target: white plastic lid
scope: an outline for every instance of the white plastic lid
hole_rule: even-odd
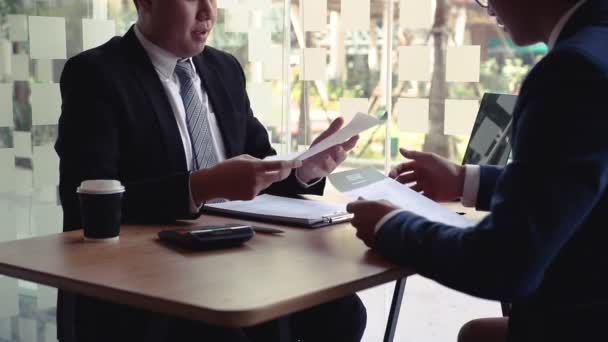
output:
[[[111,180],[100,179],[96,180],[84,180],[81,184],[77,189],[77,193],[98,194],[107,194],[120,193],[125,192],[125,189],[118,180]]]

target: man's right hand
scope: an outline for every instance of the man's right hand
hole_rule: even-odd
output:
[[[465,174],[465,168],[461,166],[435,154],[408,150],[402,148],[400,151],[403,156],[411,161],[400,164],[391,170],[389,176],[404,184],[412,184],[411,188],[418,192],[422,192],[428,197],[435,201],[448,201],[457,199],[461,197],[463,193]]]
[[[248,155],[242,155],[224,161],[210,168],[193,172],[191,176],[191,189],[194,200],[198,205],[210,199],[219,198],[223,198],[231,200],[250,200],[254,198],[262,191],[274,183],[281,181],[288,177],[293,169],[301,166],[301,161],[264,161]]]

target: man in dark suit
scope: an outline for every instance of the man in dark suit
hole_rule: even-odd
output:
[[[523,84],[515,110],[512,137],[513,161],[505,167],[461,167],[433,154],[402,151],[410,161],[398,166],[390,175],[437,200],[449,200],[461,197],[481,210],[489,210],[490,214],[473,228],[461,229],[431,221],[386,202],[354,202],[349,205],[359,237],[368,245],[390,260],[412,267],[422,275],[454,289],[476,296],[513,303],[511,316],[501,324],[495,320],[484,338],[475,339],[470,329],[461,333],[461,340],[512,341],[607,341],[608,335],[605,325],[608,314],[608,254],[605,247],[608,238],[608,88],[608,0],[490,0],[488,4],[520,46],[544,40],[551,51],[530,73]]]
[[[64,230],[80,229],[81,224],[76,188],[84,179],[118,179],[127,187],[123,202],[123,221],[163,223],[196,216],[205,202],[220,199],[240,200],[253,198],[261,191],[289,195],[300,193],[322,194],[324,185],[324,177],[346,158],[346,153],[356,145],[357,137],[301,163],[261,160],[276,153],[270,145],[265,128],[253,115],[245,88],[245,78],[242,68],[233,56],[204,45],[216,19],[217,7],[215,0],[137,0],[138,22],[122,37],[116,37],[99,47],[82,53],[68,60],[61,78],[62,110],[56,147],[60,160],[60,195],[64,213]],[[211,341],[273,341],[273,323],[242,331],[208,326],[200,322],[190,322],[80,296],[74,296],[61,292],[59,303],[59,336],[62,341],[75,339],[85,341],[207,339]],[[359,341],[365,327],[365,309],[357,295],[348,297],[295,314],[289,318],[294,337],[308,341]],[[337,118],[316,142],[339,129],[343,121]]]

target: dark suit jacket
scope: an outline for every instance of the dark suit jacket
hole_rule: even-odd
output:
[[[509,334],[510,341],[608,341],[608,331],[605,326],[608,315],[608,251],[605,246],[608,238],[608,0],[589,0],[571,19],[562,33],[556,46],[530,73],[523,85],[514,113],[514,128],[512,134],[513,162],[504,168],[482,167],[477,207],[490,210],[490,215],[476,226],[469,229],[461,229],[433,222],[409,212],[402,213],[388,221],[379,231],[376,237],[377,250],[390,260],[414,267],[417,272],[454,289],[476,296],[513,303]]]
[[[192,218],[189,209],[189,176],[182,142],[175,118],[160,80],[150,60],[131,29],[122,37],[116,37],[98,48],[86,51],[68,60],[61,77],[62,108],[56,150],[60,158],[60,196],[64,214],[64,230],[80,229],[81,225],[76,188],[85,179],[118,179],[127,187],[123,202],[123,221],[159,223],[171,222],[179,218]],[[203,53],[192,58],[217,117],[228,159],[245,153],[261,159],[276,153],[271,147],[264,126],[253,116],[245,87],[245,78],[242,68],[233,56],[207,46]],[[291,195],[298,193],[323,193],[324,181],[308,189],[303,189],[293,175],[269,188],[269,193]]]

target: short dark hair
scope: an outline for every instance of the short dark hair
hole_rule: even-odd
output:
[[[133,2],[135,6],[136,9],[138,9],[138,4],[137,0],[133,0]]]

